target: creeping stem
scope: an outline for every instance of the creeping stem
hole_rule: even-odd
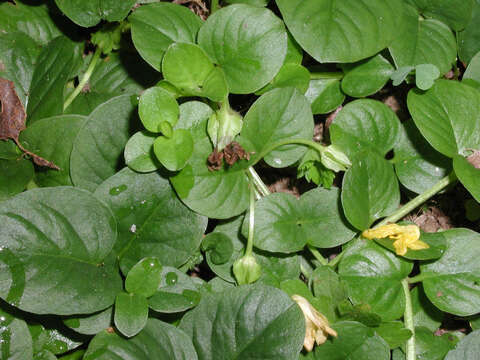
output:
[[[212,15],[215,11],[217,11],[219,7],[219,0],[211,0],[211,7],[210,11]]]
[[[255,189],[253,180],[251,175],[249,174],[250,184],[250,188],[249,211],[249,227],[247,245],[245,253],[245,256],[251,256],[253,251],[254,226],[255,214]]]
[[[406,328],[412,332],[412,336],[407,340],[406,347],[406,360],[416,360],[415,345],[415,331],[413,318],[413,314],[412,301],[408,283],[407,279],[402,279],[402,286],[404,291],[406,303],[405,302],[404,323]]]
[[[312,80],[326,80],[333,79],[340,80],[344,77],[344,73],[342,72],[317,72],[313,71],[312,73],[311,71],[310,78]]]
[[[64,110],[68,108],[74,100],[80,93],[88,82],[100,58],[102,51],[101,47],[97,45],[97,47],[90,63],[86,71],[78,85],[70,95],[67,99],[64,104]]]

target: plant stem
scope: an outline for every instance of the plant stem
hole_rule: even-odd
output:
[[[328,263],[328,266],[335,268],[341,260],[343,256],[344,252],[343,251],[340,253]]]
[[[64,110],[67,109],[74,100],[80,93],[88,82],[96,66],[102,52],[101,46],[97,46],[97,47],[88,68],[83,76],[83,77],[78,85],[70,95],[67,99],[64,104]]]
[[[307,247],[312,254],[315,258],[317,260],[323,265],[328,265],[328,260],[324,258],[316,248],[311,245],[307,245]]]
[[[268,188],[262,180],[258,174],[252,166],[251,165],[248,169],[252,181],[255,185],[261,195],[262,196],[266,196],[270,194],[270,192]]]
[[[427,277],[423,274],[421,273],[417,275],[410,278],[407,278],[408,283],[410,284],[417,283],[422,281]]]
[[[219,6],[219,0],[211,0],[211,6],[210,13],[212,14],[218,10]]]
[[[245,252],[245,256],[251,256],[253,251],[254,226],[255,214],[255,189],[252,177],[250,176],[249,175],[250,181],[250,199],[249,204],[250,202],[249,211],[249,227],[247,245]]]
[[[323,80],[334,79],[341,80],[344,76],[343,72],[311,72],[310,77],[311,80]]]
[[[406,328],[412,332],[412,336],[407,340],[406,347],[406,360],[416,360],[415,343],[415,330],[413,318],[413,314],[412,301],[408,283],[407,279],[402,279],[402,286],[404,291],[406,303],[405,302],[404,323]]]
[[[428,190],[421,194],[416,197],[398,209],[391,215],[379,222],[375,227],[377,227],[391,223],[395,223],[402,218],[407,215],[413,210],[422,204],[452,183],[454,183],[457,179],[453,172],[442,179],[434,185]]]

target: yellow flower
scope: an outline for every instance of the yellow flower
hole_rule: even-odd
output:
[[[306,326],[306,333],[304,341],[304,348],[308,351],[312,351],[314,344],[321,345],[327,340],[328,335],[337,337],[337,332],[329,327],[329,323],[327,318],[316,310],[308,301],[308,300],[299,295],[293,295],[292,298],[299,306],[304,314]]]
[[[417,225],[408,225],[388,224],[376,228],[365,230],[362,234],[362,236],[368,239],[374,239],[389,238],[395,240],[393,244],[397,255],[405,255],[408,248],[415,250],[420,250],[429,248],[429,245],[419,239],[420,237],[420,231]]]

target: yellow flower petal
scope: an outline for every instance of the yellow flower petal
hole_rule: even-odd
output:
[[[420,250],[429,248],[429,245],[419,239],[420,237],[420,229],[415,225],[409,225],[387,224],[373,229],[369,229],[363,232],[362,236],[368,239],[373,239],[388,238],[395,240],[393,244],[397,255],[405,255],[409,248],[413,250]]]

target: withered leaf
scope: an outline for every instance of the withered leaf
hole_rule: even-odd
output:
[[[13,82],[0,77],[0,140],[6,140],[10,139],[14,140],[18,147],[26,154],[32,157],[35,164],[42,166],[49,167],[53,169],[60,170],[60,168],[53,163],[29,151],[22,146],[19,141],[19,136],[21,131],[25,130],[26,112],[15,90],[15,87]]]
[[[225,162],[230,166],[237,162],[238,160],[243,159],[249,160],[250,158],[250,154],[244,150],[242,146],[237,142],[232,142],[226,146],[223,151],[224,153]]]
[[[473,150],[472,148],[472,154],[467,157],[467,161],[477,169],[480,169],[480,150]]]
[[[208,166],[209,171],[215,171],[221,169],[221,168],[223,164],[223,155],[224,157],[223,151],[218,152],[216,146],[212,153],[208,156],[207,160]]]

